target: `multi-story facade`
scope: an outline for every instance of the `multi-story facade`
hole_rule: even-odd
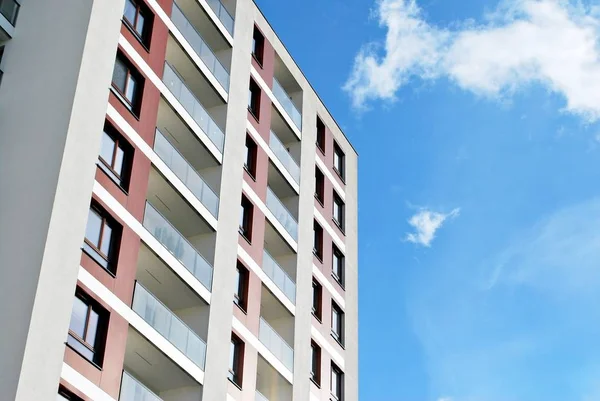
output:
[[[4,73],[0,88],[0,306],[2,325],[0,369],[0,399],[24,401],[53,400],[277,401],[358,400],[357,154],[254,3],[243,0],[0,0],[0,68]]]

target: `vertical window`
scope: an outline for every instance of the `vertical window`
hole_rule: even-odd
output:
[[[88,360],[98,365],[101,365],[102,356],[104,345],[106,338],[106,331],[108,314],[99,305],[86,295],[78,290],[75,297],[73,305],[67,343],[72,348]]]
[[[259,64],[262,66],[263,62],[264,48],[264,41],[265,41],[264,37],[257,27],[255,25],[253,35],[252,50],[252,54]]]
[[[249,241],[251,241],[252,222],[253,208],[253,204],[242,194],[242,199],[240,211],[239,232]]]
[[[345,176],[345,156],[343,152],[337,143],[334,142],[334,169],[343,180]]]
[[[344,343],[343,339],[344,321],[344,313],[338,305],[334,302],[332,302],[332,319],[331,326],[332,324],[331,331],[332,335],[340,344]]]
[[[314,222],[314,235],[313,248],[313,252],[318,259],[322,261],[323,257],[323,230],[321,226],[315,221]]]
[[[247,305],[248,282],[249,274],[247,269],[238,261],[236,271],[236,284],[234,296],[234,303],[239,306],[242,310],[246,311]]]
[[[137,115],[139,113],[139,109],[143,83],[143,80],[140,74],[136,71],[128,60],[120,53],[117,56],[113,72],[112,85],[123,100],[128,108]]]
[[[114,181],[125,190],[127,190],[129,175],[131,167],[132,151],[130,146],[118,133],[118,132],[106,122],[102,137],[102,142],[99,157],[99,167]]]
[[[256,168],[257,150],[257,146],[255,142],[251,138],[248,134],[246,137],[245,150],[246,153],[245,158],[244,167],[252,177],[256,177]]]
[[[252,78],[250,81],[248,99],[248,109],[254,117],[258,120],[260,112],[260,99],[261,93],[260,88],[256,82]]]
[[[321,320],[322,316],[322,287],[320,283],[313,278],[312,287],[312,313],[317,319]]]
[[[108,271],[114,273],[114,266],[118,249],[118,242],[120,235],[120,226],[104,211],[95,205],[92,205],[89,210],[85,236],[83,248],[85,252],[104,268]]]
[[[321,119],[317,116],[317,135],[316,144],[319,149],[324,153],[325,153],[325,126]]]
[[[332,399],[338,401],[343,401],[343,373],[333,362],[331,365],[331,390],[330,388]]]
[[[345,208],[344,203],[334,190],[333,197],[333,220],[342,231],[344,228],[344,210]]]
[[[337,247],[333,244],[332,271],[332,275],[339,284],[343,286],[344,284],[344,273],[345,257]]]
[[[319,202],[323,205],[324,203],[325,187],[324,189],[325,183],[325,179],[324,175],[319,168],[315,167],[315,173],[316,185],[315,196]]]
[[[123,20],[130,29],[146,47],[149,47],[149,42],[151,35],[152,15],[142,2],[141,0],[136,1],[132,0],[125,0],[125,7],[123,16]]]
[[[242,385],[242,379],[243,357],[244,345],[242,341],[236,336],[232,334],[230,346],[229,371],[229,379],[238,386],[241,387]]]
[[[311,367],[310,378],[316,385],[320,386],[321,378],[321,348],[313,341],[311,341]]]

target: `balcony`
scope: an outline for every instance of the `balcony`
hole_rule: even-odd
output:
[[[295,304],[296,294],[296,284],[285,271],[265,249],[263,252],[263,256],[262,269],[266,274],[285,295],[291,302]]]
[[[219,82],[227,93],[229,89],[229,73],[216,57],[215,54],[209,46],[203,39],[201,35],[191,22],[186,17],[175,1],[173,5],[171,17],[172,21],[191,46],[202,61]]]
[[[0,13],[14,28],[20,7],[20,5],[17,1],[13,0],[0,0]]]
[[[272,91],[275,97],[279,102],[285,111],[300,131],[302,128],[302,114],[297,108],[292,99],[292,98],[283,87],[276,78],[273,78],[273,84]]]
[[[256,389],[255,396],[255,401],[270,401],[263,395],[257,390]]]
[[[289,371],[293,372],[294,350],[267,322],[262,316],[259,325],[259,339],[275,356]]]
[[[298,185],[300,181],[300,168],[298,164],[286,147],[280,140],[278,136],[271,130],[270,135],[269,146],[277,158],[283,165],[284,167],[291,176]]]
[[[234,30],[234,18],[225,7],[219,0],[207,0],[207,2],[211,8],[215,13],[223,24],[228,32],[233,36]]]
[[[212,279],[213,269],[211,265],[187,239],[153,206],[148,201],[146,203],[143,225],[163,246],[177,258],[186,269],[191,273],[210,291],[212,287]]]
[[[275,217],[283,226],[289,235],[297,242],[298,238],[298,224],[296,220],[292,214],[275,194],[271,188],[267,186],[266,203],[267,207]]]
[[[156,129],[154,146],[154,150],[161,159],[198,199],[209,211],[215,218],[218,217],[219,199],[215,193],[205,182],[200,175],[159,130]]]
[[[255,401],[291,401],[293,397],[292,392],[292,385],[259,354],[257,364],[257,371]]]
[[[176,99],[180,102],[183,107],[221,153],[223,152],[224,140],[224,134],[221,129],[208,113],[194,93],[186,84],[184,80],[174,68],[169,63],[165,62],[163,77],[163,82]]]
[[[159,300],[155,297],[141,284],[136,282],[132,309],[149,324],[200,368],[204,370],[205,365],[206,345],[202,339]]]
[[[145,386],[138,381],[125,371],[123,371],[122,376],[120,392],[119,397],[119,401],[162,401],[162,399],[155,394]]]

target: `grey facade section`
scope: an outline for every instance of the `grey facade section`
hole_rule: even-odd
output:
[[[83,239],[100,140],[98,129],[104,118],[124,0],[27,0],[22,4],[14,37],[7,45],[3,62],[4,76],[0,93],[0,247],[0,261],[3,277],[0,283],[0,319],[4,322],[0,352],[0,391],[3,399],[25,401],[55,399],[61,368],[80,256],[80,247]]]

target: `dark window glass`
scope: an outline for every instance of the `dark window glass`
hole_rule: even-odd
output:
[[[105,329],[106,327],[107,314],[99,305],[84,294],[78,291],[74,300],[72,311],[67,344],[84,357],[100,366],[106,333]]]
[[[263,62],[264,48],[264,37],[257,27],[254,27],[252,47],[252,54],[262,67]]]
[[[247,304],[247,300],[248,278],[249,276],[248,271],[242,264],[238,262],[236,272],[236,284],[234,296],[234,301],[241,309],[246,310]]]
[[[115,90],[119,93],[129,109],[138,115],[142,89],[142,79],[140,75],[120,52],[117,56],[113,72],[112,85]]]
[[[244,166],[248,172],[252,177],[255,177],[256,173],[257,146],[255,142],[251,138],[249,135],[246,136],[245,151],[246,152]]]
[[[321,204],[324,204],[324,200],[325,188],[324,190],[325,182],[325,178],[323,173],[317,168],[315,168],[315,172],[316,186],[315,195]]]
[[[114,262],[117,252],[120,228],[112,218],[98,207],[94,205],[89,210],[84,243],[83,247],[85,252],[89,254],[94,260],[107,270],[114,273]]]
[[[151,36],[151,31],[150,33],[152,19],[152,15],[147,7],[140,0],[139,2],[132,0],[125,0],[125,7],[123,16],[126,24],[135,34],[142,43],[147,47],[149,47],[149,40]]]
[[[312,312],[320,321],[322,317],[322,287],[317,281],[313,279],[312,286]]]
[[[318,385],[320,385],[321,373],[321,348],[313,341],[311,341],[311,379]]]
[[[337,247],[333,244],[332,270],[332,274],[335,280],[339,282],[342,286],[344,283],[344,265],[345,257]]]
[[[343,373],[336,365],[332,363],[331,370],[331,395],[334,400],[339,401],[343,401]]]
[[[252,221],[253,210],[253,206],[251,202],[244,196],[242,196],[242,200],[241,204],[240,211],[239,232],[249,241],[251,241]]]
[[[314,224],[314,233],[313,252],[321,261],[323,258],[323,230],[321,226],[315,221]]]
[[[343,152],[337,143],[334,143],[334,170],[338,173],[341,178],[344,178],[345,170],[345,156]]]
[[[112,179],[124,189],[127,190],[128,184],[128,180],[131,167],[131,155],[133,152],[131,147],[118,133],[114,128],[106,123],[102,136],[102,142],[99,157],[100,162],[99,167]]]
[[[256,119],[259,119],[260,109],[260,94],[261,96],[260,88],[253,79],[251,80],[249,85],[248,104],[248,109]]]
[[[243,351],[244,345],[242,341],[236,336],[232,335],[230,346],[229,369],[229,379],[240,387],[242,386],[242,378],[243,356]]]
[[[333,197],[333,219],[336,224],[343,230],[344,226],[344,204],[341,198],[334,192]]]
[[[320,150],[324,153],[325,153],[325,126],[324,124],[318,116],[317,119],[317,137],[316,144]]]
[[[332,329],[331,327],[333,337],[339,342],[343,345],[343,335],[344,319],[344,315],[343,311],[339,308],[335,302],[332,302]]]
[[[57,397],[57,401],[63,401],[67,400],[72,401],[82,401],[80,397],[76,396],[69,391],[65,388],[61,386],[59,389]]]

